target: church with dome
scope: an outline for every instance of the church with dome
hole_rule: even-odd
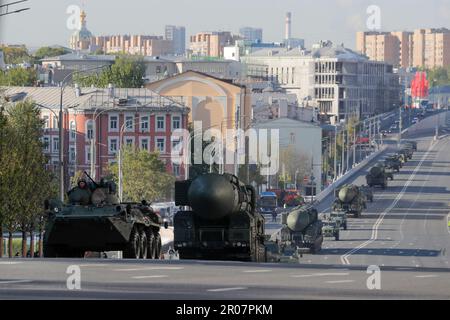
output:
[[[81,29],[75,31],[71,37],[70,40],[70,47],[72,50],[83,51],[90,50],[93,36],[91,32],[87,29],[86,22],[86,15],[85,11],[82,11],[80,15],[81,27]]]

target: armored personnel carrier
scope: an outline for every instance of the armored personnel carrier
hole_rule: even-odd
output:
[[[364,185],[360,187],[363,193],[366,197],[366,201],[370,201],[372,204],[374,200],[374,194],[372,188],[368,187],[370,186],[364,186]]]
[[[388,176],[389,176],[386,172],[385,167],[383,166],[376,165],[370,169],[368,174],[366,176],[367,185],[370,187],[376,186],[380,186],[382,189],[386,189],[388,185]]]
[[[333,238],[337,241],[339,241],[340,237],[340,225],[337,223],[338,222],[330,217],[324,220],[323,219],[323,224],[322,231],[324,238]]]
[[[161,242],[160,229],[162,225],[162,218],[153,211],[146,201],[140,203],[120,203],[116,195],[116,187],[114,182],[102,180],[99,184],[91,180],[91,184],[84,180],[78,181],[78,186],[68,191],[68,200],[67,204],[48,205],[48,216],[44,239],[44,256],[51,258],[77,258],[84,257],[86,251],[96,252],[123,251],[123,258],[138,259],[159,259],[161,252]]]
[[[400,170],[402,166],[402,162],[400,160],[397,156],[389,156],[384,159],[384,163],[387,168],[390,168],[398,173]]]
[[[418,143],[415,141],[405,141],[405,144],[406,146],[411,148],[412,150],[416,152],[418,149]]]
[[[199,175],[195,179],[175,182],[175,200],[177,206],[184,206],[190,208],[177,212],[174,218],[174,245],[179,254],[181,259],[229,260],[262,262],[266,260],[266,253],[264,244],[265,236],[265,219],[256,209],[256,192],[253,187],[242,183],[236,176],[227,173],[222,175],[216,174],[207,174]]]
[[[332,212],[345,212],[345,214],[352,214],[357,218],[361,217],[361,213],[366,207],[366,198],[362,190],[358,186],[352,185],[345,185],[335,190],[335,196],[336,198],[332,206]]]

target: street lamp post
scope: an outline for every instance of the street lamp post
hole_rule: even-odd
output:
[[[64,91],[68,83],[67,82],[73,75],[97,70],[102,69],[110,65],[103,65],[97,67],[91,68],[84,70],[76,70],[72,72],[65,76],[61,83],[60,96],[59,120],[59,140],[60,144],[59,153],[60,178],[60,198],[61,202],[64,202],[64,192],[65,188],[64,181],[64,145],[63,122],[63,103]]]

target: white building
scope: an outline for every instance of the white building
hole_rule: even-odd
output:
[[[258,65],[265,70],[265,77],[280,84],[280,86],[288,92],[296,94],[300,104],[305,103],[318,108],[322,116],[328,118],[333,123],[352,115],[363,117],[388,111],[399,106],[400,89],[398,76],[393,73],[393,66],[382,62],[369,61],[366,57],[341,46],[334,47],[329,43],[324,43],[324,45],[310,52],[298,48],[294,49],[282,48],[260,50],[241,58],[242,63],[253,66]]]
[[[255,129],[279,129],[279,138],[280,154],[283,149],[292,147],[295,151],[295,154],[308,160],[311,170],[308,170],[316,183],[317,193],[321,192],[322,162],[322,131],[321,127],[313,123],[284,118],[277,119],[259,123],[254,125]],[[303,177],[296,177],[299,179],[303,179]],[[281,173],[282,168],[280,168]]]

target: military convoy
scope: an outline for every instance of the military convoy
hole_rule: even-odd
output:
[[[174,216],[174,247],[179,253],[180,259],[203,259],[208,260],[215,259],[260,262],[266,261],[266,255],[264,243],[265,235],[265,219],[258,211],[256,207],[256,191],[252,186],[243,184],[236,176],[226,173],[222,175],[212,173],[200,175],[194,179],[175,182],[175,201],[177,206],[190,207],[180,211]]]
[[[383,189],[386,189],[388,185],[388,175],[384,166],[376,165],[370,169],[368,174],[366,176],[367,185],[370,187],[379,186]]]
[[[161,239],[160,230],[162,226],[162,218],[154,212],[146,201],[139,203],[120,203],[116,195],[116,187],[114,182],[102,180],[99,184],[91,179],[90,184],[85,180],[79,181],[77,186],[68,192],[68,202],[64,204],[52,202],[47,204],[48,216],[44,239],[44,256],[51,258],[77,258],[84,257],[86,251],[94,252],[123,251],[123,258],[138,259],[159,259],[161,252]]]
[[[362,212],[366,207],[366,197],[363,192],[358,186],[352,185],[345,185],[335,190],[335,196],[336,198],[332,206],[332,212],[342,212],[348,215],[353,215],[357,218],[360,218]]]

